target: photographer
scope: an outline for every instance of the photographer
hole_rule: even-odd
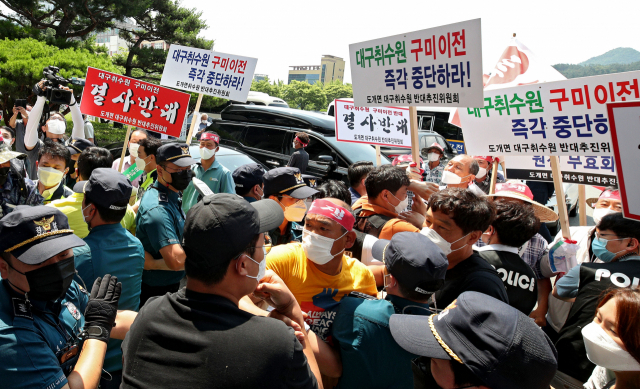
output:
[[[39,150],[47,139],[58,142],[64,142],[64,136],[66,128],[66,121],[62,114],[58,112],[52,112],[45,124],[41,126],[44,139],[40,139],[38,132],[38,128],[43,111],[47,98],[47,90],[53,86],[47,85],[52,82],[42,79],[34,88],[34,92],[38,95],[36,103],[30,113],[24,137],[25,154],[27,155],[27,168],[30,177],[37,177],[37,168],[36,163],[39,154]],[[71,94],[69,106],[71,112],[74,125],[72,136],[76,138],[84,139],[84,121],[78,105],[72,92]],[[57,89],[73,92],[70,88],[59,85]],[[48,75],[49,78],[53,76]]]
[[[13,110],[13,115],[9,120],[8,124],[12,129],[17,130],[17,126],[21,126],[21,132],[24,133],[24,128],[28,122],[29,114],[33,106],[27,105],[26,104],[26,108],[21,106],[14,105]],[[21,114],[21,119],[18,119],[18,114]],[[18,104],[17,100],[15,103]]]

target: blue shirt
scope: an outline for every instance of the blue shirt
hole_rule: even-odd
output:
[[[156,181],[147,191],[141,200],[136,220],[136,236],[140,241],[145,251],[149,252],[155,259],[162,259],[159,250],[168,245],[181,244],[185,217],[181,209],[179,194],[170,190],[165,186]],[[142,282],[151,286],[165,286],[179,283],[184,275],[184,271],[143,270]]]
[[[349,189],[351,196],[351,205],[353,205],[361,196],[357,191],[352,188],[354,187],[349,187]]]
[[[577,295],[579,290],[580,272],[580,268],[581,264],[570,269],[561,279],[557,281],[555,285],[557,293],[560,297],[567,298],[575,298]],[[625,257],[619,259],[620,262],[631,260],[640,261],[640,256],[636,255],[633,255]]]
[[[84,313],[88,300],[88,293],[74,281],[69,288],[64,298],[55,302],[46,302],[31,300],[32,308],[28,309],[21,301],[22,295],[13,291],[6,280],[1,280],[0,285],[0,375],[2,388],[37,388],[58,389],[67,384],[66,374],[70,372],[77,358],[72,358],[69,363],[61,367],[59,360],[69,339],[73,343],[84,325]]]
[[[221,164],[216,160],[214,160],[213,164],[205,171],[201,164],[194,164],[191,169],[195,174],[195,178],[202,180],[214,193],[228,193],[235,194],[235,183],[232,176],[232,172]],[[183,193],[183,200],[182,209],[186,214],[190,208],[197,203],[199,194],[194,185],[190,183]]]
[[[431,315],[427,304],[422,304],[410,301],[398,296],[389,295],[383,300],[368,300],[352,297],[346,297],[341,300],[333,326],[333,340],[338,343],[343,366],[343,373],[338,384],[337,388],[400,388],[413,389],[413,377],[411,365],[411,361],[419,356],[410,353],[400,347],[392,337],[389,327],[389,319],[391,315],[396,313],[400,314]]]
[[[17,179],[12,172],[10,172],[4,185],[0,186],[0,218],[9,213],[18,205],[27,205],[34,206],[43,204],[44,199],[40,193],[35,182],[27,178],[24,179],[26,188],[26,194],[20,193],[18,185]]]
[[[92,285],[96,278],[109,274],[118,278],[118,282],[122,282],[122,291],[118,306],[118,310],[127,310],[138,311],[139,307],[141,286],[144,263],[144,250],[140,241],[118,223],[95,226],[84,239],[90,250],[86,255],[76,255],[75,261],[77,273],[87,285]],[[122,363],[121,340],[115,339],[110,339],[108,345],[103,368],[109,372],[114,372],[122,369]]]

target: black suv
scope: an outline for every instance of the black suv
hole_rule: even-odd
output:
[[[234,148],[251,156],[270,168],[282,167],[286,166],[294,150],[292,145],[296,132],[304,132],[310,135],[310,143],[306,150],[309,155],[309,163],[306,173],[322,179],[335,179],[343,181],[348,185],[347,170],[350,164],[363,160],[376,162],[375,148],[370,145],[336,141],[334,117],[295,109],[248,105],[230,105],[221,112],[221,119],[215,119],[208,128],[217,132],[221,138],[221,145]],[[389,160],[382,155],[381,159],[383,164],[388,164]]]
[[[419,141],[419,150],[424,161],[427,156],[422,154],[422,150],[432,145],[434,142],[443,147],[445,159],[450,160],[458,154],[457,150],[451,146],[447,140],[441,135],[435,132],[425,131],[418,131]],[[381,153],[383,154],[392,160],[399,155],[407,154],[411,154],[411,149],[394,147],[381,147]]]

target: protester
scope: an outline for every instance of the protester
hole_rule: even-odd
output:
[[[196,138],[199,142],[201,140],[201,136],[203,132],[210,124],[208,120],[208,115],[206,114],[202,114],[200,123],[198,125],[198,129],[196,133]]]
[[[271,242],[273,246],[289,243],[293,241],[301,241],[302,237],[302,227],[299,223],[304,219],[307,208],[304,200],[317,194],[318,191],[307,186],[304,182],[301,174],[298,168],[287,167],[273,169],[266,172],[263,177],[264,181],[264,197],[273,199],[278,202],[283,210],[285,218],[281,225],[268,232]]]
[[[587,381],[595,366],[587,358],[580,329],[590,323],[596,310],[597,301],[603,292],[610,288],[631,286],[633,280],[640,278],[640,268],[638,264],[640,260],[640,222],[624,218],[621,213],[612,213],[603,217],[596,229],[595,238],[592,243],[593,253],[604,263],[582,263],[572,269],[555,283],[553,297],[573,303],[567,319],[559,334],[556,346],[559,352],[558,378],[576,387]]]
[[[78,178],[77,166],[77,162],[79,158],[81,153],[86,149],[90,147],[94,147],[95,145],[87,139],[78,139],[73,137],[66,143],[67,150],[69,151],[71,160],[68,164],[69,171],[66,176],[65,185],[70,188],[73,188]]]
[[[15,389],[22,388],[94,388],[98,386],[108,339],[123,339],[135,315],[128,311],[117,311],[121,287],[116,278],[108,275],[89,281],[92,286],[91,294],[73,280],[75,269],[72,248],[83,245],[83,241],[75,236],[69,228],[66,217],[56,209],[43,206],[18,206],[14,211],[0,220],[0,274],[2,279],[0,289],[0,373],[3,387]]]
[[[94,130],[92,122],[89,120],[87,115],[83,113],[84,127],[84,131],[85,139],[86,139],[92,143],[95,143],[94,134]]]
[[[264,176],[265,172],[262,166],[257,163],[253,163],[240,166],[234,171],[232,175],[235,185],[235,190],[237,195],[241,196],[251,203],[263,199],[264,195]]]
[[[483,196],[478,196],[467,190],[456,188],[442,190],[431,195],[427,208],[425,226],[421,232],[434,242],[447,256],[449,264],[444,285],[439,291],[434,294],[435,300],[432,305],[443,307],[448,306],[462,293],[466,291],[474,291],[486,294],[508,304],[509,302],[504,285],[496,270],[474,251],[472,246],[490,226],[495,216],[495,206]]]
[[[407,232],[402,232],[394,235],[391,240],[379,240],[373,245],[374,256],[383,259],[385,271],[385,280],[386,297],[382,300],[357,298],[348,296],[342,299],[334,321],[332,335],[339,348],[343,369],[338,388],[413,388],[413,379],[411,369],[411,361],[419,356],[403,350],[394,340],[389,330],[389,318],[395,313],[414,315],[430,315],[428,300],[443,284],[448,263],[446,256],[436,245],[423,235]]]
[[[640,313],[640,290],[636,287],[633,288],[622,288],[610,290],[599,302],[593,322],[584,327],[581,331],[589,360],[597,365],[588,381],[584,386],[587,389],[623,389],[640,387],[640,328],[638,324]]]
[[[495,201],[496,215],[489,228],[483,233],[481,238],[486,245],[482,247],[476,248],[478,255],[484,259],[493,266],[501,277],[508,295],[509,305],[528,315],[532,312],[538,299],[538,292],[536,286],[536,276],[533,270],[519,255],[518,249],[528,241],[537,233],[540,223],[533,210],[523,204]]]
[[[475,177],[479,170],[479,166],[477,162],[473,157],[466,155],[458,155],[448,162],[443,172],[441,182],[448,188],[457,188],[468,189],[479,197],[485,194],[475,183]]]
[[[68,218],[68,222],[75,235],[81,238],[85,238],[89,233],[89,229],[83,214],[83,206],[84,194],[80,187],[75,192],[68,197],[53,201],[47,205],[58,209]],[[110,168],[113,160],[108,150],[98,147],[91,147],[84,150],[80,155],[78,159],[78,181],[87,181],[96,168]],[[125,216],[121,222],[123,227],[133,234],[135,234],[135,213],[131,207],[128,207]]]
[[[213,193],[235,193],[235,185],[231,171],[217,161],[215,155],[219,148],[220,136],[215,132],[207,130],[201,135],[199,152],[200,152],[201,161],[195,164],[191,168],[194,177],[202,181],[210,188]],[[199,193],[196,189],[193,182],[184,190],[182,208],[185,213],[194,205],[198,202]]]
[[[26,105],[26,107],[19,107],[14,105],[13,110],[12,109],[13,115],[9,119],[8,126],[18,132],[18,128],[20,128],[20,132],[24,136],[25,127],[28,122],[29,114],[33,107],[30,105]],[[19,114],[21,115],[21,119],[18,119],[17,116]]]
[[[406,171],[410,178],[421,180],[423,175],[424,171],[421,167],[423,163],[422,157],[418,163],[414,163],[411,154],[406,154],[397,156],[392,162],[392,166],[396,166],[402,168]],[[413,196],[413,192],[408,189],[407,194],[408,202],[407,207],[404,211],[412,211]]]
[[[137,208],[144,194],[157,179],[157,174],[156,157],[158,148],[162,146],[162,142],[158,139],[150,137],[140,140],[138,151],[138,157],[136,160],[136,165],[138,169],[143,171],[137,193],[137,205],[133,207],[137,213]]]
[[[424,181],[441,185],[441,181],[444,170],[444,148],[435,141],[432,145],[426,148],[422,149],[422,155],[427,157],[427,162],[423,164],[424,174]]]
[[[335,198],[343,201],[347,204],[351,204],[351,194],[349,190],[345,184],[341,181],[333,180],[327,180],[320,185],[317,189],[319,192],[316,196],[316,198]]]
[[[414,388],[434,388],[453,389],[477,387],[487,389],[547,389],[557,367],[557,353],[551,342],[536,324],[522,313],[500,301],[481,293],[464,292],[438,315],[425,316],[393,314],[390,319],[390,330],[393,337],[404,350],[422,356],[414,367]]]
[[[33,107],[27,104],[26,108],[13,106],[13,114],[8,123],[8,126],[3,128],[2,135],[11,149],[12,143],[15,150],[21,153],[26,154],[27,151],[24,146],[24,139],[26,127],[29,117],[29,113]],[[27,177],[34,180],[37,176],[36,174],[30,175],[30,167],[26,160],[20,160],[19,164],[23,166]],[[17,114],[20,114],[22,118],[17,120]],[[6,140],[13,139],[10,143]]]
[[[301,132],[297,132],[294,139],[293,144],[293,148],[297,151],[293,152],[287,165],[287,167],[294,167],[299,169],[303,175],[306,171],[309,160],[309,154],[303,149],[309,145],[310,138],[307,133]]]
[[[265,275],[264,232],[279,225],[284,217],[279,205],[272,200],[258,201],[250,204],[234,194],[218,194],[206,197],[192,208],[188,214],[184,230],[185,267],[187,274],[187,286],[178,292],[151,299],[141,310],[122,347],[124,364],[122,388],[147,388],[151,383],[158,388],[188,387],[193,388],[295,388],[317,388],[318,367],[306,340],[304,346],[294,337],[294,331],[277,320],[255,316],[238,308],[239,300],[255,290],[276,306],[271,316],[282,316],[304,335],[302,312],[285,285],[273,275]],[[211,250],[212,246],[216,248],[214,256]]]
[[[37,184],[22,175],[19,169],[21,165],[16,163],[15,160],[24,159],[26,156],[22,153],[11,151],[4,141],[4,139],[0,139],[0,217],[8,214],[14,210],[17,205],[41,205],[44,200],[38,189]]]
[[[499,164],[499,159],[491,156],[473,156],[477,163],[478,163],[479,169],[474,181],[477,187],[481,189],[485,194],[489,194],[492,177],[492,167],[494,162]],[[503,174],[497,171],[496,183],[504,183],[505,181]]]
[[[354,205],[356,201],[363,196],[367,196],[365,181],[366,178],[371,171],[375,169],[374,164],[369,161],[359,161],[350,165],[348,169],[348,178],[350,185],[349,189],[352,201],[350,205]]]
[[[110,168],[98,168],[93,171],[89,180],[77,183],[78,191],[84,193],[83,205],[83,216],[90,230],[89,235],[83,239],[91,250],[82,256],[76,253],[75,262],[78,276],[81,282],[87,282],[107,273],[116,276],[122,284],[122,292],[119,302],[119,310],[137,311],[139,307],[141,282],[145,256],[141,242],[119,224],[125,215],[132,189],[130,181],[121,174]],[[109,341],[103,369],[110,374],[111,380],[102,378],[100,384],[102,389],[119,388],[122,375],[122,362],[121,341],[113,339]]]
[[[71,160],[69,150],[62,143],[46,142],[39,148],[38,165],[38,180],[36,181],[40,194],[43,196],[45,205],[55,200],[61,199],[69,197],[73,194],[73,190],[69,188],[65,185],[65,177],[69,171],[68,166]]]
[[[138,157],[139,144],[142,139],[146,139],[149,137],[147,131],[140,128],[136,128],[131,134],[127,147],[129,152],[129,158],[125,159],[120,170],[118,170],[121,162],[121,158],[118,158],[112,162],[112,169],[116,170],[120,172],[124,172],[132,166],[135,162]],[[133,180],[132,185],[137,188],[140,183],[140,179],[138,178]]]
[[[34,93],[38,95],[36,103],[29,114],[29,119],[26,125],[24,134],[22,136],[17,126],[16,129],[16,136],[22,138],[23,142],[17,141],[16,150],[27,154],[27,169],[29,177],[33,178],[37,177],[37,166],[36,162],[38,158],[40,149],[44,145],[44,141],[51,141],[64,143],[66,127],[66,121],[62,114],[58,112],[51,113],[44,125],[40,126],[41,117],[43,112],[46,101],[45,93],[49,86],[45,86],[44,81],[41,81],[34,86]],[[72,132],[72,137],[78,138],[84,138],[84,125],[81,113],[75,97],[71,93],[71,104],[68,105],[71,112],[74,126]],[[71,91],[69,87],[60,86],[60,89]],[[42,140],[38,132],[39,126],[43,134]]]
[[[4,142],[11,151],[12,146],[15,142],[15,131],[10,127],[5,127],[0,127],[0,134],[2,137]]]
[[[156,158],[158,179],[147,191],[140,204],[136,219],[136,236],[141,242],[145,250],[145,263],[142,281],[140,300],[140,307],[151,297],[177,292],[179,288],[179,284],[184,275],[184,264],[186,256],[181,245],[185,215],[180,205],[180,192],[187,188],[193,176],[193,172],[190,167],[196,162],[190,155],[188,145],[178,143],[170,143],[162,146],[157,150]]]
[[[526,184],[530,189],[532,193],[533,199],[536,202],[543,205],[547,204],[551,197],[553,197],[555,190],[553,182],[531,181],[527,180]],[[545,223],[541,223],[541,228],[539,232],[545,239],[549,243],[553,242],[553,238],[550,233],[550,232]]]

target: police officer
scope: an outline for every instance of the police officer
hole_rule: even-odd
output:
[[[116,278],[109,275],[96,279],[89,297],[85,289],[72,280],[75,273],[73,248],[85,244],[69,228],[66,216],[54,208],[43,206],[18,206],[13,212],[0,219],[0,274],[2,278],[0,289],[0,373],[3,388],[46,388],[51,389],[97,387],[109,336],[123,339],[130,324],[119,323],[114,329],[121,287]]]
[[[593,254],[604,263],[583,263],[573,268],[555,284],[553,296],[565,301],[573,302],[568,318],[560,332],[556,346],[559,355],[558,366],[558,374],[563,381],[578,383],[585,383],[596,366],[587,359],[581,329],[593,320],[599,299],[607,289],[634,286],[638,285],[640,278],[640,223],[623,217],[622,213],[613,213],[604,217],[596,227],[596,233],[592,245]],[[554,387],[562,386],[557,383]]]
[[[24,173],[24,165],[23,161],[26,155],[18,152],[14,152],[4,143],[4,139],[0,136],[0,217],[9,213],[18,205],[37,205],[42,204],[44,200],[39,191],[36,183],[25,177]]]
[[[105,273],[117,276],[122,285],[122,295],[119,302],[120,309],[137,311],[139,306],[141,282],[144,263],[144,250],[140,241],[124,228],[120,223],[127,211],[127,206],[133,188],[129,180],[122,174],[110,168],[98,168],[93,171],[89,180],[76,184],[75,190],[84,193],[82,208],[83,217],[89,228],[89,235],[84,239],[91,251],[80,255],[76,253],[75,263],[81,280],[94,280]],[[108,345],[103,369],[111,374],[111,379],[102,378],[101,389],[119,388],[122,375],[122,356],[120,340],[110,339]]]
[[[151,137],[149,137],[140,141],[138,151],[138,157],[136,160],[136,167],[144,172],[141,179],[137,194],[137,201],[141,200],[143,195],[153,183],[157,180],[156,157],[157,151],[162,145],[161,140]]]
[[[66,146],[70,153],[71,162],[69,166],[69,173],[66,177],[66,183],[65,185],[72,189],[76,183],[78,179],[78,168],[77,163],[80,156],[83,151],[88,148],[95,146],[92,142],[86,139],[71,137],[67,143]]]
[[[237,168],[232,174],[235,185],[235,190],[237,195],[241,196],[250,203],[261,200],[264,196],[264,177],[265,172],[262,166],[257,163],[243,165]]]
[[[158,179],[147,191],[141,201],[136,219],[136,236],[141,241],[145,251],[145,260],[140,299],[140,307],[151,297],[163,295],[168,292],[172,293],[178,291],[180,281],[184,275],[184,263],[186,256],[181,245],[185,214],[181,208],[181,192],[186,189],[193,177],[193,173],[190,167],[197,162],[189,155],[189,148],[187,144],[172,143],[161,146],[157,151],[156,158]]]

